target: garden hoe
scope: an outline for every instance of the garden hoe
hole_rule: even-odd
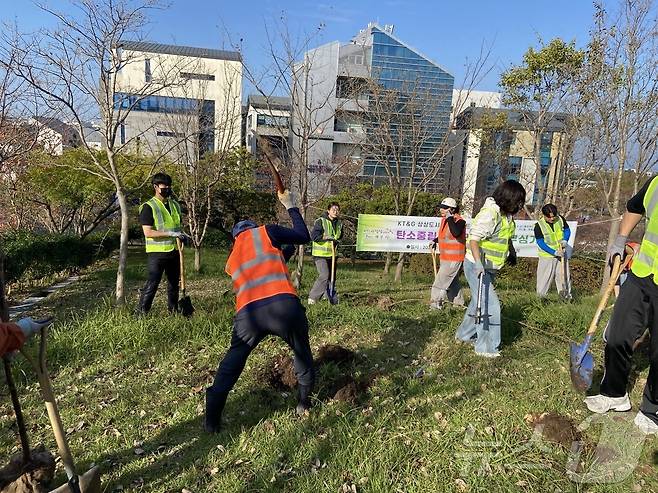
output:
[[[93,467],[81,476],[76,473],[75,466],[66,437],[52,387],[46,364],[46,344],[47,328],[41,328],[41,341],[39,351],[39,356],[37,364],[31,361],[34,367],[38,377],[50,422],[54,433],[60,456],[68,478],[68,482],[52,491],[51,493],[101,493],[100,471],[97,465]]]
[[[190,297],[186,293],[185,269],[184,262],[184,246],[181,240],[177,238],[177,243],[179,252],[180,270],[180,285],[182,296],[178,303],[180,311],[183,316],[188,318],[192,316],[194,312],[194,308],[191,301]]]
[[[577,390],[583,392],[587,391],[591,385],[593,377],[594,363],[594,359],[589,349],[593,336],[597,329],[598,323],[620,274],[631,261],[634,253],[633,249],[627,246],[625,259],[622,265],[618,256],[614,257],[612,272],[607,286],[602,296],[593,318],[591,322],[585,338],[582,344],[577,344],[573,342],[570,345],[570,371],[572,383]]]

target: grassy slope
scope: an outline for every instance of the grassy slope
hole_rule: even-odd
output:
[[[527,414],[554,411],[581,422],[588,414],[570,385],[564,338],[580,338],[594,309],[594,298],[582,298],[578,303],[541,305],[532,295],[533,286],[500,286],[505,309],[503,357],[493,361],[476,358],[469,347],[454,344],[453,334],[463,312],[455,308],[439,313],[427,311],[428,280],[408,278],[398,287],[375,266],[344,266],[337,281],[342,303],[334,308],[324,303],[308,308],[312,347],[337,342],[359,353],[348,370],[358,377],[380,375],[358,405],[328,401],[326,383],[342,369],[332,366],[322,368],[317,391],[323,403],[301,420],[294,415],[294,395],[275,391],[258,380],[259,371],[273,355],[286,350],[280,340],[266,339],[254,353],[227,404],[225,431],[216,437],[200,433],[203,392],[229,342],[233,300],[220,253],[206,253],[206,274],[192,277],[188,286],[198,312],[190,322],[178,317],[133,319],[128,311],[113,311],[106,296],[111,292],[115,272],[108,262],[75,287],[49,298],[48,305],[59,317],[50,339],[49,361],[73,452],[82,470],[94,462],[102,466],[105,490],[158,491],[328,491],[417,492],[442,491],[612,491],[658,491],[658,476],[655,469],[656,441],[646,440],[639,467],[620,484],[576,484],[565,473],[569,449],[546,441],[530,442],[534,430],[523,420]],[[44,442],[53,451],[55,447],[33,373],[21,363],[26,372],[21,392],[33,443]],[[0,406],[0,457],[18,449],[7,397]],[[133,305],[143,270],[143,258],[135,252],[131,258],[129,273]],[[375,302],[380,295],[390,296],[397,303],[389,310],[378,308]],[[638,403],[647,369],[641,371],[632,399]],[[302,293],[306,293],[315,275],[309,265]],[[515,319],[543,328],[541,333],[522,328]],[[598,430],[588,430],[587,443],[596,443]],[[601,362],[600,344],[596,343],[596,361]],[[422,378],[413,378],[420,367],[426,372]],[[160,293],[154,312],[163,307]],[[592,447],[582,457],[587,463]]]

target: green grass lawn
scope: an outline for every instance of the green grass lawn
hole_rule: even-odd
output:
[[[225,409],[225,431],[213,437],[200,431],[204,391],[228,345],[234,304],[228,277],[223,274],[225,254],[204,252],[205,273],[190,276],[188,291],[197,310],[192,320],[156,315],[165,306],[161,290],[151,316],[136,320],[131,315],[144,274],[144,255],[133,250],[128,271],[130,302],[125,310],[112,309],[109,296],[115,283],[112,259],[101,263],[79,283],[48,298],[39,310],[56,312],[58,320],[49,337],[49,364],[68,436],[81,471],[94,463],[101,466],[104,491],[209,492],[289,491],[320,492],[442,492],[446,491],[599,492],[658,491],[658,442],[650,438],[645,441],[637,464],[630,458],[629,475],[609,473],[621,456],[616,444],[636,435],[627,426],[636,412],[624,413],[607,428],[618,434],[595,453],[603,427],[593,424],[579,435],[569,424],[579,425],[590,416],[569,380],[567,340],[582,339],[597,300],[581,294],[573,304],[560,303],[556,297],[540,303],[534,296],[534,278],[523,285],[501,282],[499,293],[504,305],[502,357],[494,360],[477,358],[470,347],[454,343],[454,332],[464,312],[457,308],[431,313],[427,307],[430,279],[407,276],[400,285],[381,272],[381,264],[341,264],[337,285],[342,302],[334,308],[324,302],[308,308],[313,351],[326,344],[339,344],[357,353],[348,365],[326,364],[319,369],[315,408],[301,419],[294,414],[295,393],[270,387],[261,376],[272,358],[288,350],[280,340],[267,339],[255,350]],[[34,375],[22,357],[18,357],[15,371],[33,444],[43,443],[53,452],[56,448]],[[7,458],[19,449],[10,402],[4,390],[0,408],[0,457]],[[352,402],[332,400],[336,382],[348,374],[370,385]],[[639,358],[634,373],[633,404],[636,411],[647,374],[646,360]],[[563,416],[557,430],[535,428],[532,423],[545,411]],[[304,277],[303,300],[316,274],[309,263]],[[598,339],[594,346],[597,365],[602,364],[601,343]],[[576,456],[577,442],[579,438],[583,452]]]

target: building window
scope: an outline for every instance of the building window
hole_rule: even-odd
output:
[[[336,81],[336,97],[348,99],[357,98],[363,95],[366,91],[366,81],[363,79],[352,77],[339,76]]]
[[[165,113],[199,113],[210,112],[214,113],[214,101],[205,101],[189,98],[170,97],[162,96],[142,96],[123,93],[115,93],[114,98],[115,109],[130,109],[134,111],[141,111]]]
[[[361,121],[358,115],[354,113],[346,112],[337,112],[335,116],[334,123],[334,131],[342,132],[355,133],[359,133],[363,132],[363,126]]]
[[[180,75],[183,78],[194,80],[216,81],[215,80],[215,75],[211,74],[203,74],[195,73],[181,72]]]
[[[151,60],[149,59],[145,59],[145,82],[151,82],[152,78],[151,67]]]
[[[185,134],[180,132],[166,131],[157,131],[156,133],[158,137],[171,137],[184,138]]]
[[[289,127],[289,118],[285,116],[277,116],[273,115],[257,114],[257,126],[282,127]]]

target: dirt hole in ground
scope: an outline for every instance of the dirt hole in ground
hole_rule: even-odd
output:
[[[530,414],[525,416],[525,422],[534,429],[541,431],[541,435],[547,440],[561,445],[570,448],[572,443],[581,439],[581,434],[571,418],[552,412]]]
[[[31,451],[31,462],[24,468],[22,458],[22,453],[12,457],[9,463],[0,469],[0,490],[4,493],[44,493],[50,491],[50,488],[45,486],[50,484],[54,476],[55,470],[55,460],[51,453],[42,446],[39,446]]]
[[[379,375],[373,375],[369,377],[356,379],[349,373],[345,367],[356,359],[356,354],[351,350],[337,344],[330,344],[319,347],[314,362],[316,369],[320,369],[323,365],[334,364],[339,368],[339,374],[331,376],[325,375],[318,383],[319,392],[318,397],[322,399],[328,399],[355,404],[361,400],[374,380]],[[260,380],[266,382],[269,386],[278,390],[290,391],[294,389],[297,384],[292,357],[287,353],[281,353],[273,358],[260,372]]]

